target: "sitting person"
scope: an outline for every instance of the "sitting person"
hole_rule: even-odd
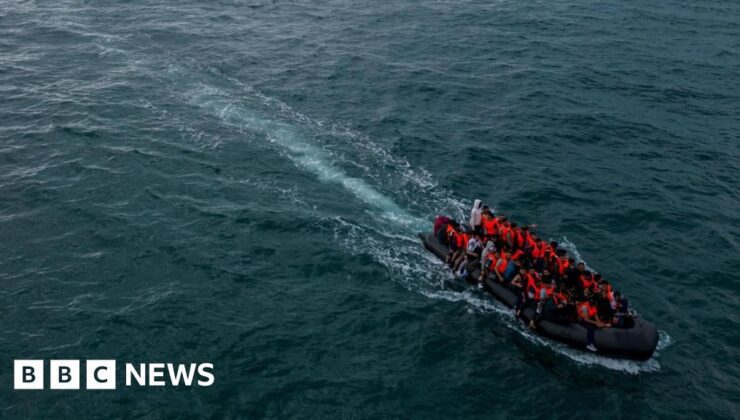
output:
[[[451,223],[447,225],[446,231],[447,233],[447,238],[448,252],[445,263],[449,265],[457,256],[459,249],[458,245],[460,232],[459,231],[459,225],[457,224]]]
[[[595,352],[598,350],[595,345],[594,340],[595,332],[595,328],[601,328],[607,325],[599,318],[596,303],[586,288],[586,300],[581,302],[577,305],[579,318],[581,325],[585,327],[587,331],[587,344],[586,348],[591,351]]]
[[[509,263],[511,259],[511,254],[505,250],[499,253],[499,258],[495,264],[493,271],[497,279],[500,284],[504,284],[505,282],[504,275]]]
[[[609,294],[609,289],[607,284],[602,283],[602,284],[598,286],[594,299],[597,308],[597,312],[599,316],[599,319],[603,320],[604,326],[610,326],[614,316],[614,310],[613,310]]]
[[[527,307],[535,305],[540,301],[540,290],[542,287],[542,280],[539,274],[535,270],[534,268],[530,268],[525,275],[524,280],[524,287],[522,295],[515,305],[515,316],[517,317],[521,316],[521,314]]]
[[[469,236],[466,243],[464,252],[462,252],[453,265],[453,271],[460,274],[464,268],[461,268],[462,265],[467,266],[471,261],[475,261],[479,259],[481,250],[481,244],[480,240],[476,234],[474,234]]]
[[[536,296],[537,306],[535,318],[531,319],[529,324],[530,328],[535,329],[541,320],[551,318],[556,306],[555,299],[555,283],[545,283],[541,278],[537,285]]]
[[[634,316],[630,310],[628,300],[624,297],[623,297],[619,291],[615,291],[613,295],[615,303],[614,314],[614,320],[613,325],[618,328],[632,328],[634,325]]]
[[[490,272],[494,270],[496,264],[500,258],[500,254],[494,245],[489,251],[489,252],[484,255],[478,280],[481,284],[487,278]]]

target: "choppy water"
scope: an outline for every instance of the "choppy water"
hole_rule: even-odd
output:
[[[5,417],[89,416],[451,418],[530,417],[739,417],[740,197],[739,139],[740,5],[733,1],[648,2],[306,2],[3,2],[0,12],[0,306],[1,321],[0,416]],[[564,348],[531,336],[492,300],[476,292],[446,284],[447,271],[421,248],[414,236],[439,212],[461,215],[475,196],[521,221],[536,222],[549,237],[564,239],[593,267],[607,275],[662,332],[658,355],[643,363],[610,360]],[[113,358],[122,361],[214,362],[217,383],[208,389],[120,389],[114,392],[12,392],[13,358]]]

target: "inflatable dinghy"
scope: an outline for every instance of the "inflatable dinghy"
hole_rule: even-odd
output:
[[[606,328],[596,329],[594,342],[599,354],[611,357],[644,361],[651,358],[657,346],[658,340],[658,332],[654,324],[638,317],[631,328]],[[578,323],[573,322],[564,324],[543,320],[538,325],[534,332],[540,335],[566,344],[585,351],[587,343],[587,329]],[[517,299],[515,292],[487,277],[484,288],[498,300],[509,307],[514,309]],[[434,234],[430,233],[418,233],[425,248],[437,256],[440,260],[445,261],[448,253],[447,247],[438,241]],[[527,323],[535,316],[535,308],[527,307],[521,314],[521,318]],[[479,269],[474,269],[467,278],[477,279],[480,273]]]

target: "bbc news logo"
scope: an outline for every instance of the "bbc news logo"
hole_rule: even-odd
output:
[[[196,364],[150,363],[126,363],[124,371],[125,386],[196,386],[207,387],[213,385],[215,378],[213,371],[213,364],[209,363]],[[77,390],[81,389],[82,372],[80,368],[81,364],[80,360],[49,360],[49,389],[58,390]],[[86,390],[116,390],[116,360],[86,360],[84,372]],[[14,389],[19,390],[45,390],[45,360],[14,360]]]

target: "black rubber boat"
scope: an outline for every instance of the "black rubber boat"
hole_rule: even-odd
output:
[[[611,357],[644,361],[652,357],[658,342],[658,332],[654,324],[638,317],[632,328],[604,328],[595,330],[595,344],[599,354]],[[587,332],[585,328],[577,323],[561,324],[543,320],[534,331],[538,334],[585,351]],[[512,309],[517,301],[516,293],[489,278],[485,280],[485,289],[497,299]],[[433,253],[444,262],[448,253],[447,247],[439,242],[433,233],[418,233],[425,248]],[[527,308],[522,313],[522,317],[528,324],[535,314],[535,309]],[[480,275],[477,269],[470,273],[469,280],[471,282]]]

